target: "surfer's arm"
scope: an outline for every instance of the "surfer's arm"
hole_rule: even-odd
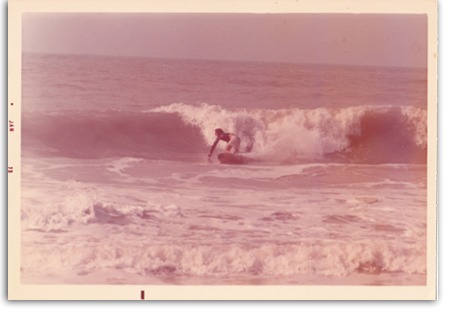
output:
[[[220,138],[218,136],[217,138],[213,144],[211,148],[210,153],[208,155],[209,158],[212,154]]]

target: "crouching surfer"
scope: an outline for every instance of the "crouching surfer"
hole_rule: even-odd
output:
[[[208,155],[210,158],[215,148],[219,141],[220,140],[227,142],[227,145],[225,150],[224,153],[238,153],[240,144],[240,138],[236,135],[232,133],[226,133],[221,129],[220,128],[215,130],[216,139],[213,144],[210,152]]]

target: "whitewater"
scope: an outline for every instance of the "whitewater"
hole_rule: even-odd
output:
[[[23,54],[21,154],[21,282],[25,284],[145,284],[258,285],[426,285],[427,138],[426,69],[387,68],[193,60]],[[211,159],[207,158],[216,127],[241,137],[241,152],[254,161],[246,165],[221,165],[216,158],[226,145],[220,142]]]

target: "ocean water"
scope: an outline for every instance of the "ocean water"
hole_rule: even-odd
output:
[[[187,284],[216,285],[426,285],[427,181],[427,69],[366,67],[196,60],[174,60],[145,58],[23,54],[22,65],[21,282],[25,284]],[[218,163],[217,156],[226,147],[223,142],[218,145],[211,159],[207,158],[216,127],[241,136],[241,153],[253,161],[245,165],[226,165]]]

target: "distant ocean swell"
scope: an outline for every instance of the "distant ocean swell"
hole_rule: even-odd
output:
[[[214,139],[214,128],[220,128],[237,134],[242,138],[241,151],[259,161],[288,164],[309,162],[380,163],[426,163],[427,133],[427,109],[412,107],[375,106],[362,106],[339,109],[321,108],[307,110],[297,109],[270,110],[256,109],[251,110],[243,109],[230,110],[214,105],[203,104],[195,106],[183,104],[173,104],[138,113],[114,111],[97,112],[99,111],[48,114],[44,112],[23,112],[22,129],[23,149],[39,154],[80,158],[130,157],[156,159],[183,160],[197,160],[201,154],[206,155]]]

